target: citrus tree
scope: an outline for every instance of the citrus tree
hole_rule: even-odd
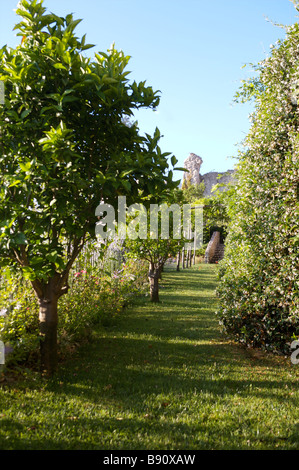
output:
[[[21,39],[20,44],[14,49],[4,46],[0,51],[0,79],[5,84],[5,104],[0,107],[0,166],[1,178],[0,201],[0,258],[2,268],[21,269],[25,277],[30,280],[40,306],[41,366],[50,374],[57,368],[57,308],[59,298],[69,290],[68,278],[72,266],[87,240],[95,235],[95,210],[101,200],[114,204],[119,194],[127,196],[128,202],[135,202],[152,193],[158,193],[167,185],[172,186],[172,171],[169,171],[168,154],[163,154],[158,145],[160,134],[157,129],[153,137],[149,135],[141,136],[137,124],[126,126],[126,121],[139,108],[156,108],[159,103],[158,93],[144,83],[129,82],[127,67],[130,58],[113,46],[107,53],[99,52],[89,59],[84,53],[93,46],[86,43],[86,37],[78,38],[74,32],[80,20],[75,20],[71,14],[63,18],[47,11],[41,0],[20,0],[17,11],[21,21],[15,27]]]
[[[127,239],[125,245],[128,250],[130,257],[134,257],[148,262],[149,268],[148,275],[149,285],[150,301],[156,303],[160,302],[159,291],[159,284],[161,273],[166,262],[169,258],[177,255],[182,249],[185,243],[184,239],[175,239],[171,237],[167,239],[163,239],[159,237],[155,239],[151,239],[149,233],[149,237],[145,239],[139,237],[135,239]]]
[[[164,265],[169,258],[174,257],[179,254],[189,240],[186,228],[192,229],[194,224],[194,215],[191,210],[191,205],[187,204],[189,211],[185,220],[184,203],[183,205],[182,191],[176,188],[172,190],[168,187],[157,196],[149,199],[142,204],[140,208],[135,207],[138,215],[135,219],[136,211],[131,212],[127,220],[128,225],[126,234],[125,245],[127,251],[130,257],[134,257],[148,262],[149,266],[148,274],[150,298],[151,302],[159,302],[159,282]]]

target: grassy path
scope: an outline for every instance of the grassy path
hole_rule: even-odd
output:
[[[93,342],[80,349],[71,360],[61,366],[58,376],[49,382],[41,380],[38,375],[29,374],[27,379],[2,385],[0,389],[0,449],[127,450],[264,449],[299,449],[299,397],[298,388],[299,366],[292,365],[289,358],[273,357],[247,351],[232,344],[221,336],[214,312],[217,304],[214,292],[216,285],[216,266],[200,265],[178,273],[164,272],[160,304],[152,305],[147,301],[139,300],[134,308],[129,308],[117,325],[97,331]]]

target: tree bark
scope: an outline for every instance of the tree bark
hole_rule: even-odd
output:
[[[160,269],[151,264],[150,267],[149,276],[148,274],[150,285],[150,301],[153,302],[157,303],[160,301],[159,298],[159,285]]]
[[[188,269],[191,265],[191,259],[190,257],[191,253],[189,249],[187,251],[187,261],[186,263]]]
[[[58,313],[57,309],[58,303],[58,296],[53,293],[47,297],[49,298],[39,299],[39,313],[40,335],[40,363],[42,372],[48,376],[52,376],[56,372],[58,363],[57,331],[58,323]]]
[[[58,364],[57,327],[58,329],[58,301],[61,296],[67,292],[68,288],[67,284],[63,286],[62,283],[61,277],[57,272],[48,282],[47,284],[43,284],[39,281],[33,281],[32,284],[38,299],[39,305],[39,321],[40,343],[40,363],[41,371],[50,377],[56,372]]]
[[[40,361],[41,371],[50,377],[56,372],[58,364],[58,349],[57,340],[58,318],[58,301],[61,296],[67,293],[69,288],[68,284],[69,272],[76,258],[84,246],[85,236],[74,241],[72,254],[69,253],[70,258],[64,270],[61,274],[55,273],[53,277],[46,284],[39,280],[32,281],[32,286],[38,299],[39,305],[40,347]]]
[[[180,251],[177,255],[177,261],[176,270],[177,272],[180,271],[180,265],[181,253]]]

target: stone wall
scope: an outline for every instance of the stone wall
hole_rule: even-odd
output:
[[[215,253],[217,248],[220,243],[220,232],[216,231],[215,231],[212,236],[210,241],[207,247],[205,254],[205,263],[210,263]]]
[[[221,237],[220,232],[216,231],[215,231],[212,236],[205,253],[205,263],[217,263],[221,260],[222,260],[224,256],[225,246],[221,241]]]
[[[226,172],[221,173],[217,172],[210,172],[203,175],[201,176],[200,174],[200,182],[204,182],[205,186],[204,197],[207,197],[211,195],[212,189],[216,184],[227,184],[234,181],[234,170],[229,170]],[[221,187],[220,186],[219,191],[224,191],[226,187]]]

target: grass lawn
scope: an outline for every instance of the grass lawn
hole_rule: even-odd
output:
[[[215,313],[217,302],[215,295],[217,265],[197,265],[181,272],[167,271],[163,274],[160,304],[154,305],[146,299],[137,299],[135,306],[128,309],[115,325],[97,330],[91,343],[78,350],[71,359],[61,364],[58,375],[49,381],[32,372],[23,374],[23,378],[2,383],[0,390],[0,449],[69,450],[162,450],[299,449],[299,393],[298,389],[299,365],[292,365],[289,357],[276,357],[244,349],[232,343],[221,335]]]

